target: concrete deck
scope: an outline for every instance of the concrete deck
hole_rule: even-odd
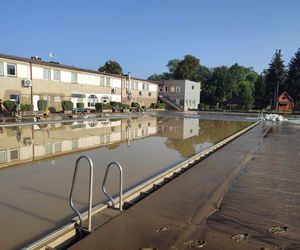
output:
[[[190,240],[202,240],[206,241],[205,249],[269,249],[283,247],[290,249],[300,249],[300,195],[299,190],[300,178],[300,154],[299,150],[300,126],[285,123],[271,129],[267,137],[263,137],[264,129],[259,125],[215,153],[138,203],[76,244],[70,249],[188,249],[195,244]],[[289,230],[280,234],[272,234],[267,229],[279,225],[287,226]],[[237,242],[231,239],[232,235],[244,233],[249,234],[248,240],[241,242]]]

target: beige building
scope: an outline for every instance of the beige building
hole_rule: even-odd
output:
[[[112,101],[128,103],[137,102],[148,107],[152,103],[156,103],[158,96],[158,87],[157,83],[132,77],[111,74],[64,65],[58,63],[43,61],[38,57],[26,58],[0,54],[0,99],[12,99],[19,100],[23,104],[34,104],[34,110],[37,110],[37,100],[48,100],[48,107],[55,107],[56,110],[61,110],[61,102],[64,100],[72,100],[75,109],[77,102],[82,102],[86,108],[94,108],[96,102],[108,102]]]

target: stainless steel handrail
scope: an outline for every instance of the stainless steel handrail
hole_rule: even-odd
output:
[[[109,199],[111,202],[113,207],[115,208],[115,203],[112,196],[109,195],[107,191],[105,186],[109,170],[112,165],[113,165],[117,166],[120,172],[119,181],[119,210],[122,211],[123,203],[123,170],[121,165],[117,162],[112,162],[108,164],[105,174],[102,186],[102,189],[104,193]]]
[[[70,195],[69,199],[69,203],[72,209],[77,215],[79,218],[80,223],[80,227],[83,228],[83,220],[82,220],[80,211],[74,206],[73,200],[72,198],[75,184],[77,175],[77,172],[80,160],[82,159],[86,159],[89,163],[90,170],[89,185],[89,198],[88,217],[88,226],[87,230],[90,231],[91,231],[91,227],[92,207],[92,202],[93,174],[93,163],[90,157],[89,157],[85,155],[81,155],[76,161],[76,163],[73,178]]]

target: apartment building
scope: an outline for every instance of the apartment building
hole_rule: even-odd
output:
[[[53,107],[57,110],[61,110],[61,102],[64,100],[71,100],[75,107],[78,102],[82,102],[86,108],[94,108],[96,102],[102,102],[106,103],[111,101],[122,102],[129,104],[133,101],[149,107],[151,103],[156,103],[158,96],[158,87],[157,83],[133,77],[122,75],[117,75],[60,64],[56,62],[46,62],[37,57],[26,58],[8,55],[0,54],[0,99],[14,99],[23,104],[34,104],[34,110],[37,110],[37,100],[47,100],[49,107]]]
[[[161,97],[160,99],[166,103],[167,105],[180,108],[182,110],[186,111],[190,109],[197,109],[200,102],[201,86],[201,82],[196,82],[188,80],[167,80],[160,83],[159,89],[159,93]]]

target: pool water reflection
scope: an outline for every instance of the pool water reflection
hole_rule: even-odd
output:
[[[94,205],[104,200],[104,196],[100,191],[106,165],[111,161],[119,161],[124,168],[124,187],[127,189],[198,152],[203,150],[249,125],[249,122],[206,120],[143,116],[136,119],[119,119],[103,121],[94,121],[78,122],[67,124],[57,124],[26,126],[3,128],[0,137],[0,196],[0,223],[7,226],[0,229],[0,249],[18,248],[38,237],[62,225],[74,215],[68,205],[68,200],[75,161],[83,153],[88,155],[93,159],[95,167],[94,178]],[[88,173],[82,166],[78,174],[78,183],[74,197],[76,205],[81,208],[86,208],[87,198]],[[113,175],[118,173],[112,170],[110,176],[109,192],[117,193],[117,184],[114,180]]]

